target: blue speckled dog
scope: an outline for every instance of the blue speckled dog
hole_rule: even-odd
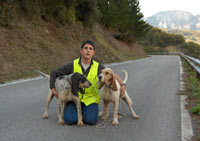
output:
[[[55,84],[55,88],[58,93],[59,97],[58,99],[59,103],[59,116],[58,123],[59,125],[63,125],[64,124],[63,115],[63,107],[65,107],[68,101],[74,101],[75,105],[76,104],[78,116],[78,126],[82,126],[83,124],[82,117],[82,113],[80,101],[78,96],[78,92],[84,93],[84,88],[87,88],[91,86],[91,83],[87,80],[85,76],[79,73],[73,73],[69,75],[64,75],[60,77],[57,78]],[[43,119],[47,119],[48,117],[48,111],[50,103],[54,96],[51,90],[50,91],[48,95],[44,114],[43,115]],[[50,79],[50,76],[41,72],[37,70],[35,71],[39,73],[39,74]]]

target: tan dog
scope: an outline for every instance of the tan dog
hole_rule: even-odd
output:
[[[119,83],[115,78],[112,69],[108,68],[106,68],[102,70],[100,75],[98,76],[100,83],[100,88],[102,87],[101,91],[102,95],[103,102],[104,106],[104,108],[102,112],[100,112],[99,116],[102,116],[102,119],[105,120],[107,119],[109,114],[108,109],[108,105],[111,101],[114,105],[114,111],[113,120],[112,124],[114,125],[118,125],[119,124],[118,117],[118,113],[120,98],[120,87],[121,87]],[[133,103],[126,90],[125,89],[125,94],[121,97],[127,104],[129,107],[131,112],[134,119],[139,119],[139,117],[134,111],[132,107],[132,103]],[[125,78],[123,82],[125,84],[127,81],[128,77],[128,73],[124,70],[122,70],[125,74]]]

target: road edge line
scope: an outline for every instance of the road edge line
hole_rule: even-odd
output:
[[[193,131],[191,118],[188,111],[187,111],[185,107],[186,103],[186,98],[188,97],[184,95],[180,95],[180,99],[181,115],[181,141],[191,141],[193,135]],[[180,57],[181,56],[178,56],[180,68],[180,91],[184,91],[185,90],[184,87],[184,83],[183,79],[184,80],[182,76],[183,76],[183,68],[182,63]]]
[[[0,87],[7,86],[15,84],[27,82],[37,80],[44,79],[44,77],[38,77],[36,78],[31,78],[16,80],[14,80],[10,82],[8,82],[4,84],[0,84]]]

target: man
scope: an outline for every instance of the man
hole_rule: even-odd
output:
[[[50,87],[52,91],[52,92],[56,98],[58,98],[58,94],[55,89],[55,82],[56,78],[62,75],[67,75],[76,72],[78,72],[85,75],[92,85],[88,88],[86,88],[84,94],[79,93],[80,102],[81,102],[83,118],[83,122],[90,125],[94,125],[97,122],[98,118],[98,112],[99,110],[98,105],[100,102],[100,97],[98,91],[98,76],[101,70],[105,68],[103,66],[94,60],[92,59],[96,52],[94,42],[90,40],[87,40],[82,43],[80,51],[81,57],[72,61],[72,62],[65,65],[57,69],[51,73],[50,78]],[[64,113],[63,117],[66,124],[73,125],[71,124],[76,124],[78,119],[77,116],[77,112],[76,105],[72,102],[68,102],[65,108],[64,109]],[[116,75],[117,79],[122,86],[121,93],[123,94],[125,90],[125,86],[120,78]]]

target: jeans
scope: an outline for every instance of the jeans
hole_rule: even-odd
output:
[[[87,124],[92,125],[96,124],[96,123],[98,119],[98,114],[99,110],[98,105],[99,104],[93,103],[87,106],[83,103],[81,103],[82,112],[83,118],[83,122]],[[64,109],[64,111],[63,118],[66,124],[70,125],[77,124],[78,119],[77,110],[75,103],[70,101],[70,103],[69,101]]]

